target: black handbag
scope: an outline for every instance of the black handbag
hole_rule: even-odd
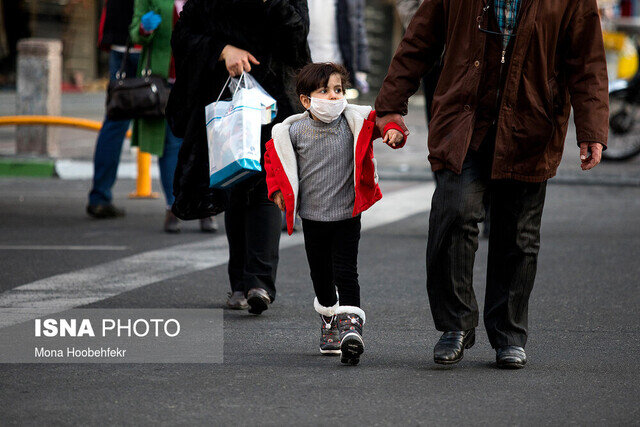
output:
[[[119,70],[116,74],[116,80],[110,82],[108,87],[107,94],[106,115],[109,120],[125,120],[151,118],[163,118],[170,92],[170,88],[165,78],[152,74],[151,61],[152,49],[149,45],[146,64],[139,77],[127,78],[125,69],[132,43],[128,40],[124,56]]]

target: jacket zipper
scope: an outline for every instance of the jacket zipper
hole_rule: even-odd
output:
[[[502,83],[502,78],[504,70],[504,66],[506,62],[506,52],[508,47],[511,42],[511,35],[509,35],[509,39],[506,47],[503,40],[503,47],[501,57],[501,62],[499,76],[496,99],[496,111],[499,116],[500,103],[500,99]],[[494,119],[493,125],[497,124],[496,123],[497,119]],[[507,7],[510,7],[510,1],[508,1]]]

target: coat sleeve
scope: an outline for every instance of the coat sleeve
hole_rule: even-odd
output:
[[[134,10],[131,23],[129,27],[129,33],[133,44],[136,44],[145,46],[149,44],[153,39],[155,32],[152,32],[146,35],[141,32],[141,20],[143,15],[152,10],[149,0],[135,0],[134,6]]]
[[[228,44],[223,34],[214,30],[214,27],[207,20],[207,13],[203,6],[203,0],[191,0],[186,3],[178,21],[175,26],[172,35],[171,44],[176,63],[177,68],[183,68],[189,64],[196,65],[202,65],[213,69],[218,64],[220,56],[224,47]]]
[[[415,93],[419,87],[422,76],[435,65],[440,58],[444,48],[445,40],[445,21],[444,0],[425,0],[417,11],[397,49],[375,103],[377,113],[379,117],[392,113],[407,114],[409,97]]]
[[[365,21],[365,0],[358,0],[357,9],[357,50],[358,50],[356,67],[358,71],[369,72],[370,68],[369,48],[368,43]]]
[[[176,76],[176,81],[170,95],[166,111],[167,120],[174,134],[179,137],[184,137],[190,112],[197,106],[203,95],[203,88],[208,86],[206,79],[211,79],[211,72],[217,66],[222,66],[219,60],[222,51],[227,44],[224,36],[215,31],[212,26],[207,20],[207,15],[204,5],[205,0],[189,0],[185,5],[180,17],[173,30],[171,44],[175,62]]]
[[[307,64],[310,60],[310,55],[307,40],[310,25],[308,8],[306,0],[269,0],[266,5],[266,10],[269,21],[272,26],[275,38],[274,43],[278,48],[275,53],[278,58],[288,65],[295,67],[301,67]]]
[[[596,0],[583,0],[575,2],[576,8],[567,30],[564,63],[567,74],[567,83],[574,112],[574,119],[576,127],[578,144],[586,142],[599,142],[606,147],[608,135],[609,104],[608,99],[608,78],[601,26]]]
[[[274,168],[271,158],[273,154],[274,149],[273,144],[273,140],[270,140],[266,146],[266,151],[264,157],[264,164],[266,175],[266,181],[268,189],[268,198],[273,201],[273,194],[278,191],[280,191],[279,185],[278,185]]]

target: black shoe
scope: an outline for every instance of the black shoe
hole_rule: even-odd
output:
[[[496,357],[497,367],[503,369],[519,369],[523,368],[527,361],[526,352],[525,354],[524,348],[517,346],[506,346],[496,349]]]
[[[103,204],[99,205],[88,205],[86,209],[87,214],[93,218],[98,219],[106,219],[111,218],[122,217],[125,215],[125,211],[121,209],[117,208],[112,204]]]
[[[271,301],[267,291],[261,288],[253,288],[248,291],[247,296],[247,302],[249,306],[248,312],[255,315],[260,315],[263,311],[267,310],[269,305]]]
[[[363,310],[358,307],[350,306],[340,306],[336,311],[338,322],[339,336],[341,344],[341,363],[346,364],[355,365],[359,364],[360,356],[364,351],[364,344],[362,336],[362,329],[365,322],[365,315]]]
[[[475,343],[475,329],[471,329],[466,331],[449,331],[444,333],[439,340],[434,349],[434,362],[436,363],[445,365],[458,363],[463,358],[464,350],[472,347]]]

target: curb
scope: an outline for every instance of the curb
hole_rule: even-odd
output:
[[[0,177],[26,177],[49,178],[57,176],[55,166],[56,161],[52,159],[30,158],[6,158],[0,157]]]

